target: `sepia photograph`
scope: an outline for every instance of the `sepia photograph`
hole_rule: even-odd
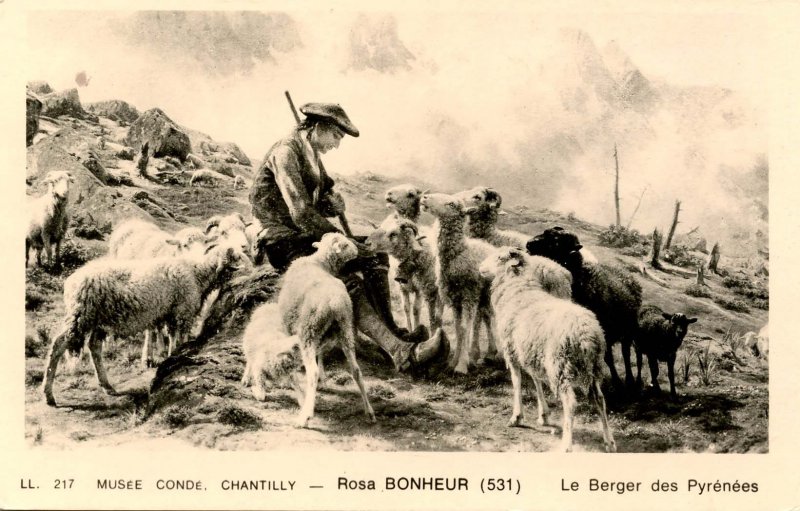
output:
[[[24,42],[16,48],[26,92],[25,207],[24,314],[24,360],[24,376],[9,382],[20,393],[23,450],[37,453],[189,452],[201,456],[224,452],[341,453],[567,453],[562,461],[591,452],[597,466],[610,466],[610,453],[709,455],[718,460],[766,459],[773,451],[771,396],[777,376],[770,351],[770,173],[773,154],[770,18],[745,9],[696,9],[663,2],[661,10],[450,8],[405,9],[358,4],[342,8],[220,4],[187,10],[114,4],[96,8],[51,8],[22,11]],[[381,489],[460,491],[476,481],[449,477],[436,480],[405,470],[402,478],[379,480]],[[93,489],[132,489],[126,475],[98,477]],[[331,489],[370,490],[369,481],[341,478]],[[286,481],[262,481],[260,489],[293,491]],[[256,480],[223,482],[222,490],[248,489]],[[18,102],[22,81],[5,93]],[[737,492],[722,478],[722,492]]]

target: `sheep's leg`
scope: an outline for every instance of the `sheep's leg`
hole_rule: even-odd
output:
[[[430,297],[430,296],[426,298],[427,306],[428,310],[430,331],[434,332],[441,327],[441,313],[439,310],[439,304],[436,296]]]
[[[634,381],[631,364],[631,343],[630,339],[623,339],[621,342],[621,348],[623,360],[625,368],[625,381],[626,387],[631,388],[634,386]]]
[[[660,391],[660,387],[658,381],[658,376],[659,372],[658,361],[657,357],[654,355],[648,355],[648,361],[650,369],[653,390],[657,393],[661,392]]]
[[[498,351],[494,329],[494,315],[492,309],[485,309],[482,318],[484,324],[485,324],[487,336],[487,352],[485,358],[492,360],[497,358]]]
[[[55,406],[56,404],[52,391],[53,384],[57,370],[58,364],[65,352],[72,336],[77,335],[70,326],[65,326],[59,334],[54,339],[49,349],[47,357],[48,363],[43,380],[43,389],[46,401],[49,406]]]
[[[512,414],[508,424],[509,427],[521,426],[524,415],[522,408],[521,385],[521,372],[520,367],[512,357],[506,352],[505,357],[506,363],[509,369],[511,377],[513,393],[512,402]]]
[[[409,331],[413,331],[415,327],[412,316],[412,307],[410,301],[410,292],[403,285],[401,288],[401,300],[404,313],[406,321],[406,325]]]
[[[636,347],[635,352],[637,364],[637,368],[636,383],[637,387],[642,387],[641,371],[643,362],[643,356],[642,352],[640,348]]]
[[[461,352],[463,349],[463,345],[465,337],[464,333],[463,314],[461,304],[454,304],[453,307],[454,324],[456,336],[456,344],[455,349],[453,352],[453,358],[450,362],[450,367],[455,368],[456,364],[461,358]]]
[[[106,335],[104,331],[98,330],[89,335],[89,346],[92,359],[98,381],[100,385],[107,394],[112,396],[119,395],[117,391],[110,385],[105,368],[102,361],[102,353],[103,341]]]
[[[421,316],[422,302],[423,298],[420,291],[413,292],[413,304],[412,313],[413,325],[408,328],[412,331],[418,327],[421,323]]]
[[[469,342],[469,363],[472,365],[480,365],[482,360],[481,357],[481,349],[479,340],[480,338],[480,331],[483,320],[483,314],[477,309],[476,309],[474,318],[471,324],[467,321],[467,326],[471,326]]]
[[[668,377],[670,385],[670,395],[672,399],[677,399],[677,395],[675,387],[675,383],[674,364],[676,356],[677,355],[673,354],[669,356],[667,361],[668,371]]]
[[[547,419],[549,415],[549,409],[544,391],[543,390],[543,385],[541,379],[537,377],[533,377],[537,398],[537,422],[541,427],[547,423]]]
[[[576,405],[576,399],[574,389],[569,385],[564,385],[559,392],[562,403],[563,413],[562,439],[560,449],[562,452],[571,452],[572,448],[572,439],[574,416]]]
[[[145,369],[151,366],[152,360],[152,348],[151,333],[151,329],[145,329],[144,340],[140,361],[140,367]]]
[[[460,346],[459,357],[455,368],[455,372],[461,374],[468,374],[469,365],[473,342],[473,333],[475,325],[476,310],[475,306],[469,306],[462,313],[463,323],[461,329],[463,340],[459,342]]]
[[[245,377],[251,385],[251,391],[255,399],[262,402],[266,396],[266,391],[264,387],[264,358],[263,354],[259,354],[253,362],[248,361],[245,371]]]
[[[306,341],[300,341],[304,344],[301,348],[303,362],[306,374],[306,382],[304,400],[296,423],[297,427],[307,428],[309,420],[313,417],[318,379],[318,368],[316,358],[316,351],[313,346],[308,346]]]
[[[60,269],[61,262],[60,258],[61,246],[61,241],[59,238],[55,243],[55,266]]]
[[[611,376],[613,385],[618,388],[622,387],[622,382],[615,368],[611,342],[607,342],[605,354],[604,359],[609,369]]]
[[[28,239],[26,237],[25,250],[25,266],[27,269],[29,261],[30,243]]]
[[[370,404],[365,386],[363,380],[362,373],[356,359],[355,350],[351,347],[346,347],[344,350],[352,375],[360,391],[363,402],[365,413],[371,422],[375,423],[376,419],[374,411]]]
[[[616,444],[611,432],[610,429],[607,416],[606,405],[599,380],[595,380],[590,386],[589,391],[589,397],[595,404],[601,423],[606,452],[616,452]]]
[[[251,373],[252,369],[252,362],[248,360],[246,363],[241,381],[241,385],[244,387],[247,387],[253,384],[253,378]]]
[[[320,351],[317,355],[318,379],[318,383],[320,387],[323,387],[326,378],[325,373],[323,361],[323,354],[320,349]]]
[[[49,239],[46,235],[42,237],[43,241],[44,251],[47,258],[47,262],[48,266],[52,267],[53,265],[52,247]]]

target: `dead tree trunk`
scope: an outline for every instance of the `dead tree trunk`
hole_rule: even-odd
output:
[[[619,228],[621,224],[620,215],[619,192],[619,169],[617,148],[616,143],[614,147],[615,171],[615,183],[614,196],[616,212],[616,227]]]
[[[707,286],[707,285],[704,280],[704,268],[702,264],[698,264],[697,271],[696,284],[699,286]]]
[[[675,209],[673,218],[672,222],[664,247],[665,250],[670,248],[678,222],[681,201],[676,200],[675,205]]]
[[[148,178],[147,170],[147,166],[149,161],[150,154],[149,153],[149,142],[145,142],[142,146],[140,150],[140,155],[138,160],[136,164],[136,168],[137,168],[141,177]]]
[[[708,259],[707,265],[707,269],[711,271],[716,274],[719,274],[717,267],[720,257],[720,250],[718,242],[714,244]]]
[[[661,269],[662,267],[659,260],[662,241],[663,241],[663,236],[656,227],[653,233],[653,244],[652,255],[650,263],[653,268]]]
[[[646,185],[644,189],[643,189],[636,206],[633,212],[630,217],[628,222],[626,226],[626,229],[630,229],[633,220],[641,205],[643,197],[647,189]]]

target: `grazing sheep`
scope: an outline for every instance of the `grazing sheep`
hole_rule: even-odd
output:
[[[75,180],[69,173],[62,171],[52,171],[46,175],[42,182],[47,187],[47,191],[41,196],[37,198],[28,198],[27,209],[29,222],[26,237],[26,268],[28,264],[30,250],[33,249],[36,253],[36,260],[38,265],[42,264],[41,254],[43,249],[47,257],[48,265],[58,267],[60,263],[60,247],[69,223],[68,201],[69,197],[69,184]],[[53,245],[55,249],[55,257],[53,257]]]
[[[503,353],[511,374],[513,389],[513,409],[509,426],[519,426],[523,417],[521,398],[521,371],[528,373],[536,381],[540,423],[545,423],[546,405],[539,381],[546,380],[552,391],[560,397],[563,408],[562,450],[571,451],[573,420],[576,404],[576,391],[586,394],[596,407],[601,422],[606,451],[616,452],[616,445],[608,425],[605,402],[601,389],[602,373],[602,355],[604,347],[603,331],[594,315],[588,310],[567,300],[552,296],[543,290],[536,279],[532,279],[526,266],[528,260],[520,250],[510,247],[505,247],[483,261],[479,268],[482,274],[492,277],[491,301],[497,323],[498,347]]]
[[[190,179],[190,186],[203,185],[207,185],[211,187],[216,187],[221,182],[223,182],[228,178],[221,173],[208,169],[199,169],[192,172]]]
[[[243,386],[250,386],[254,397],[261,402],[266,397],[265,382],[267,377],[275,382],[283,380],[293,372],[300,362],[299,345],[300,341],[298,335],[290,336],[282,332],[282,323],[279,309],[277,303],[267,303],[258,307],[252,314],[243,334],[243,350],[246,361],[242,382]]]
[[[621,380],[615,369],[612,348],[615,343],[621,343],[626,375],[625,384],[631,388],[635,385],[630,360],[630,348],[638,330],[638,312],[641,305],[642,290],[640,284],[624,270],[604,264],[586,264],[580,251],[582,247],[576,235],[559,227],[546,230],[526,243],[527,251],[531,254],[550,258],[565,267],[573,275],[572,295],[575,302],[591,310],[595,315],[603,328],[607,345],[605,359],[610,371],[613,383],[619,387],[623,386]]]
[[[210,292],[231,278],[232,274],[246,263],[247,257],[234,247],[212,247],[202,259],[186,258],[160,258],[145,260],[127,260],[99,259],[91,261],[71,275],[64,284],[65,315],[61,329],[50,346],[43,388],[48,405],[55,406],[52,388],[58,364],[67,347],[81,346],[87,340],[99,383],[108,395],[117,394],[109,382],[102,360],[103,341],[108,335],[126,336],[167,324],[172,340],[186,337],[201,308],[203,301]]]
[[[322,354],[334,345],[340,347],[346,356],[352,375],[360,390],[365,411],[371,421],[375,422],[375,414],[369,402],[359,366],[355,354],[355,327],[351,300],[344,283],[336,277],[345,263],[356,258],[358,251],[355,244],[339,233],[326,233],[319,242],[313,243],[317,250],[314,254],[296,259],[289,267],[284,276],[283,283],[278,299],[283,331],[287,334],[299,338],[300,350],[306,377],[304,397],[297,423],[301,427],[306,427],[313,416],[318,381],[321,370]]]
[[[747,332],[743,337],[744,345],[746,349],[756,357],[766,359],[768,359],[769,343],[769,325],[768,323],[763,326],[758,333],[752,332]]]
[[[453,307],[456,334],[455,359],[455,373],[467,374],[470,359],[477,360],[479,353],[478,333],[481,323],[486,324],[489,343],[486,358],[492,358],[496,354],[492,325],[492,313],[488,298],[489,281],[478,272],[478,265],[496,249],[482,240],[465,238],[464,227],[466,216],[464,203],[452,195],[438,194],[424,194],[421,199],[422,208],[436,217],[434,228],[436,235],[435,261],[436,279],[441,298]]]
[[[653,389],[657,392],[661,392],[657,379],[659,371],[658,362],[663,361],[667,362],[671,398],[677,398],[674,380],[674,365],[677,351],[681,345],[688,330],[689,324],[696,322],[698,318],[688,318],[682,313],[669,314],[654,305],[644,305],[639,312],[639,332],[634,343],[637,361],[637,384],[641,386],[641,378],[642,356],[647,355],[650,369]]]
[[[367,244],[374,250],[388,253],[399,261],[399,266],[395,280],[400,282],[401,296],[408,329],[412,331],[420,324],[420,313],[423,299],[427,302],[431,332],[441,327],[441,304],[438,287],[436,283],[435,260],[428,240],[420,237],[416,224],[408,219],[401,219],[391,216],[367,238]]]
[[[245,189],[247,185],[246,184],[244,177],[240,175],[238,175],[234,178],[233,183],[233,188],[234,190]]]

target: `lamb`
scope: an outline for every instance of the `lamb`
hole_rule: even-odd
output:
[[[626,375],[625,385],[630,388],[635,385],[630,360],[630,347],[638,331],[638,313],[641,306],[642,288],[636,280],[621,269],[609,265],[585,263],[580,251],[582,247],[576,235],[559,227],[546,230],[526,243],[527,250],[530,254],[548,257],[565,267],[572,275],[572,295],[575,302],[586,307],[595,314],[605,333],[606,345],[605,360],[609,368],[614,386],[622,387],[622,382],[615,368],[612,348],[615,343],[621,343]]]
[[[528,373],[536,381],[540,424],[544,423],[547,409],[540,382],[545,379],[553,392],[559,395],[563,409],[562,450],[570,451],[572,447],[572,433],[577,391],[587,395],[594,404],[600,417],[606,450],[615,453],[616,445],[608,424],[605,401],[601,388],[603,372],[601,359],[604,348],[603,330],[594,315],[588,310],[567,300],[552,296],[543,290],[537,279],[530,277],[525,255],[517,248],[505,247],[483,261],[480,266],[481,273],[492,278],[491,300],[498,326],[498,347],[503,353],[511,374],[513,390],[513,409],[509,426],[519,426],[523,417],[521,398],[521,371]]]
[[[238,175],[234,178],[233,183],[233,189],[236,190],[243,189],[247,187],[245,180],[241,175]]]
[[[385,194],[385,199],[387,206],[395,210],[400,217],[410,220],[416,224],[419,220],[420,212],[420,200],[422,193],[416,186],[409,184],[403,184],[390,188]]]
[[[400,262],[395,280],[400,281],[401,298],[408,328],[413,331],[420,323],[420,314],[423,298],[427,303],[431,332],[441,327],[442,302],[438,298],[439,291],[436,283],[435,262],[433,252],[427,239],[420,237],[416,224],[410,220],[391,216],[368,237],[366,242],[373,250],[386,252]]]
[[[677,399],[674,378],[674,365],[677,351],[680,347],[688,330],[689,324],[696,322],[698,318],[688,318],[682,313],[669,314],[654,305],[644,305],[639,312],[639,333],[634,343],[637,361],[637,384],[641,386],[641,378],[642,356],[647,355],[650,369],[653,388],[655,392],[661,392],[657,378],[659,371],[658,362],[663,361],[667,362],[671,399]]]
[[[56,406],[52,389],[58,364],[68,346],[74,353],[88,339],[89,348],[100,386],[110,395],[118,395],[109,382],[102,360],[103,341],[108,335],[126,336],[163,325],[168,325],[172,339],[185,338],[199,312],[203,302],[210,292],[232,277],[233,273],[247,264],[247,257],[233,247],[213,246],[202,259],[186,258],[160,258],[145,260],[119,260],[104,258],[91,261],[67,278],[64,285],[65,316],[60,330],[50,346],[43,387],[47,405]]]
[[[193,171],[190,180],[189,186],[203,185],[207,185],[211,187],[216,187],[221,182],[225,181],[227,177],[221,173],[208,169],[200,169]]]
[[[41,196],[37,198],[29,198],[27,203],[28,219],[28,228],[26,236],[26,268],[29,260],[29,254],[31,249],[35,250],[37,264],[41,266],[42,262],[41,254],[43,249],[47,257],[48,265],[59,267],[61,244],[66,232],[69,222],[69,211],[68,204],[70,183],[75,181],[69,173],[62,171],[50,171],[42,181],[47,187],[47,191]],[[55,255],[53,258],[53,246],[55,246]]]
[[[369,402],[359,366],[355,354],[355,328],[352,303],[344,283],[335,277],[345,263],[356,258],[359,253],[354,243],[339,233],[326,233],[319,242],[313,243],[317,250],[314,254],[296,259],[289,267],[284,277],[278,300],[282,329],[287,335],[298,336],[302,361],[306,376],[304,399],[297,422],[298,427],[307,427],[309,420],[313,417],[317,386],[322,366],[322,356],[330,347],[337,346],[342,349],[347,359],[352,375],[360,390],[365,412],[371,421],[375,423],[375,414]]]
[[[267,377],[276,382],[283,380],[292,373],[298,364],[300,356],[298,352],[300,340],[297,335],[289,336],[282,331],[282,326],[280,312],[277,303],[267,303],[258,307],[252,314],[243,334],[243,350],[246,361],[242,382],[243,386],[251,386],[253,396],[261,402],[266,398],[265,382]]]
[[[492,314],[488,299],[489,283],[478,271],[478,265],[496,249],[482,240],[466,238],[464,232],[466,214],[463,202],[454,196],[436,193],[422,195],[421,200],[422,208],[437,217],[433,228],[436,232],[435,267],[437,285],[439,289],[440,299],[447,301],[453,307],[456,335],[455,360],[455,373],[467,374],[470,358],[477,359],[479,354],[478,333],[481,323],[486,324],[489,343],[486,358],[493,357],[496,351],[492,326]]]

